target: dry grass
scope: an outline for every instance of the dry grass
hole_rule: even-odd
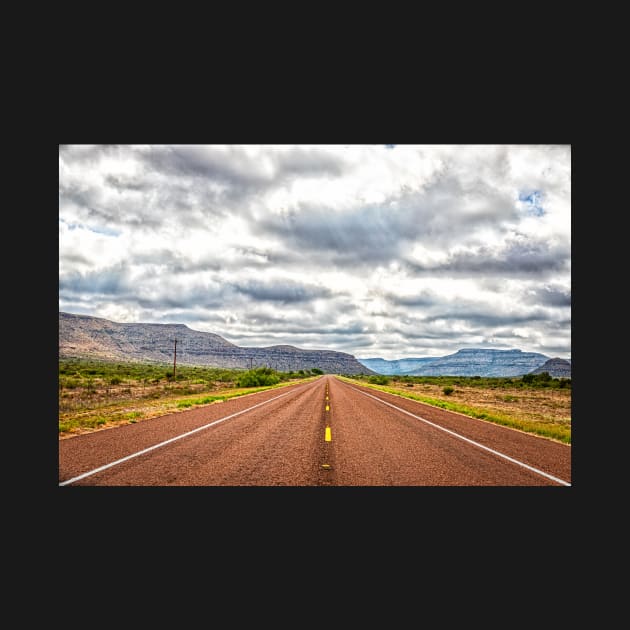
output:
[[[276,385],[263,387],[237,388],[218,382],[209,387],[207,384],[147,385],[129,382],[112,386],[103,379],[96,379],[89,391],[82,387],[61,392],[59,400],[59,438],[64,439],[80,434],[127,424],[189,409],[204,400],[213,399],[202,404],[216,404],[230,398],[297,383],[307,379],[294,380]]]
[[[454,392],[448,396],[443,395],[442,385],[418,384],[411,387],[394,387],[403,393],[413,392],[425,396],[482,408],[529,420],[551,422],[566,423],[571,424],[571,389],[521,388],[513,388],[489,389],[477,387],[454,386]]]
[[[438,403],[445,408],[450,408],[465,414],[484,419],[567,443],[571,442],[571,389],[533,388],[491,388],[462,386],[456,385],[450,396],[443,393],[443,384],[415,384],[411,386],[392,384],[387,386],[369,385],[363,382],[356,382],[358,384],[428,402]]]

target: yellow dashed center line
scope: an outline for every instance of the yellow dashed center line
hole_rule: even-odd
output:
[[[324,438],[326,442],[331,442],[332,440],[331,434],[331,430],[330,426],[326,426],[325,431],[325,438]],[[329,401],[329,396],[328,387],[326,387],[326,401]],[[330,406],[328,402],[326,404],[325,410],[328,411],[330,410]]]

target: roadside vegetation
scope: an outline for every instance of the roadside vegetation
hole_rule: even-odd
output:
[[[61,438],[115,425],[130,423],[202,405],[219,403],[231,398],[310,379],[324,372],[317,368],[282,373],[267,367],[262,367],[246,370],[177,365],[175,378],[172,365],[71,359],[59,361],[59,434]]]
[[[527,374],[520,377],[440,376],[376,375],[343,375],[351,378],[373,384],[385,385],[389,384],[410,386],[427,384],[441,386],[468,386],[494,389],[501,388],[538,388],[561,389],[571,389],[571,378],[553,378],[547,371],[537,375]]]
[[[138,421],[203,405],[220,403],[231,398],[310,379],[324,372],[318,369],[281,372],[265,367],[243,370],[178,365],[174,379],[172,365],[72,359],[59,361],[59,437],[64,438],[79,433]],[[344,379],[429,404],[571,444],[571,379],[556,379],[544,374],[507,378],[471,377],[428,377],[368,375],[345,375]]]
[[[537,375],[528,374],[521,377],[484,377],[376,375],[343,375],[343,379],[428,404],[570,444],[571,440],[571,379],[565,378],[556,379],[545,372]]]

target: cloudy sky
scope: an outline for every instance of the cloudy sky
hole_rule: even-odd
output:
[[[518,348],[564,358],[571,358],[571,151],[569,145],[339,145],[137,145],[61,145],[59,149],[59,310],[125,322],[182,323],[195,330],[213,332],[241,346],[295,345],[302,348],[339,350],[361,357],[403,358],[446,355],[462,348]]]

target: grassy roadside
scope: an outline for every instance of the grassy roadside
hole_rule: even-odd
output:
[[[159,392],[159,398],[146,398],[133,395],[129,387],[129,394],[119,398],[112,397],[104,400],[83,403],[80,409],[59,409],[59,438],[63,439],[79,434],[122,425],[135,423],[144,420],[197,407],[222,403],[230,399],[272,389],[276,389],[313,380],[318,376],[310,376],[269,385],[253,387],[236,387],[226,384],[215,389],[209,394],[201,393],[197,396],[191,396],[189,391],[180,392],[176,390]]]
[[[459,400],[449,400],[446,395],[441,395],[439,388],[435,387],[429,392],[410,392],[400,387],[378,385],[342,376],[336,376],[341,380],[417,401],[523,431],[568,444],[571,444],[571,418],[566,416],[566,410],[554,411],[552,406],[544,397],[558,394],[546,392],[535,393],[542,403],[540,408],[548,408],[547,413],[531,412],[531,402],[518,404],[523,397],[520,391],[517,395],[501,394],[502,401],[480,406],[468,390],[473,388],[458,388],[457,393]],[[568,397],[570,405],[570,392],[562,392],[561,396]]]

